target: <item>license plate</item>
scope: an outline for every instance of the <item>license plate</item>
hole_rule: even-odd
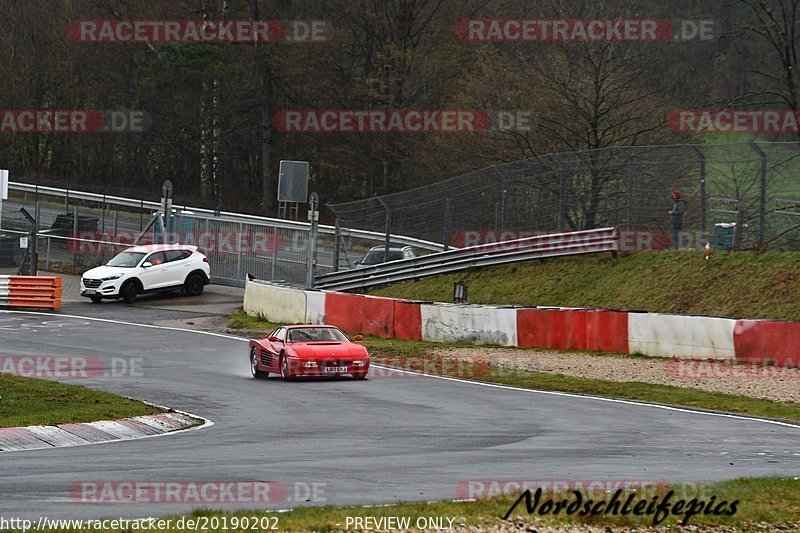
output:
[[[347,372],[348,368],[347,366],[340,366],[336,367],[325,367],[324,369],[324,373],[343,373]]]
[[[86,289],[85,292],[85,294],[92,295],[96,294],[96,290],[94,289]]]

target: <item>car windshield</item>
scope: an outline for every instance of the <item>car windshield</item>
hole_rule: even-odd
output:
[[[136,267],[141,260],[145,255],[145,253],[124,251],[113,258],[105,265],[113,267],[131,268]]]
[[[289,330],[288,338],[288,342],[347,342],[349,339],[339,330],[335,328],[328,328],[311,327],[307,328],[294,328]]]
[[[379,264],[383,262],[384,252],[383,250],[374,250],[369,252],[364,256],[360,262],[360,264],[365,265],[374,265]],[[392,261],[402,259],[402,252],[398,251],[390,251],[388,257],[388,261]]]

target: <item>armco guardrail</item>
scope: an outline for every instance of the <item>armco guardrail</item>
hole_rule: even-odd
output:
[[[315,288],[334,290],[350,290],[403,281],[414,280],[429,276],[458,271],[471,268],[553,257],[609,252],[615,255],[619,248],[618,229],[615,227],[605,228],[537,236],[436,253],[411,259],[393,261],[370,267],[323,275],[315,278]]]
[[[62,277],[40,276],[0,276],[0,306],[30,308],[41,308],[60,311],[62,299]]]
[[[9,189],[20,192],[45,194],[47,195],[96,202],[111,205],[116,205],[142,209],[157,210],[161,208],[160,203],[108,195],[50,187],[18,182],[9,182]],[[196,215],[212,216],[223,221],[267,224],[278,228],[310,230],[310,224],[302,222],[228,212],[216,212],[212,210],[186,206],[181,206],[183,210],[190,211]],[[417,247],[424,250],[438,251],[444,249],[442,244],[404,236],[391,234],[391,242]],[[382,233],[343,227],[338,229],[341,236],[376,240],[383,241],[386,236]],[[328,235],[334,235],[336,231],[335,226],[319,225],[319,232]]]

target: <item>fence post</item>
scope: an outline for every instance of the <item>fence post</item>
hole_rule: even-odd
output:
[[[316,268],[316,245],[318,230],[318,214],[319,200],[317,192],[312,192],[310,196],[309,205],[309,216],[310,222],[309,239],[307,251],[307,265],[306,285],[308,289],[313,288],[314,284],[314,276]]]
[[[444,212],[443,235],[443,251],[447,251],[449,249],[450,235],[451,230],[450,226],[451,210],[451,200],[449,196],[444,192]]]
[[[698,158],[699,162],[700,178],[701,215],[701,238],[699,242],[700,246],[708,240],[707,221],[707,199],[706,176],[706,157],[698,147],[693,144],[689,144],[690,149],[692,149]]]
[[[333,272],[339,272],[340,249],[341,229],[339,216],[334,212],[335,219],[334,230],[334,240],[333,263]]]
[[[755,141],[752,140],[747,142],[753,150],[760,156],[760,187],[759,210],[759,246],[763,248],[765,241],[766,215],[767,170],[767,165],[768,161],[767,154],[757,145]]]
[[[623,156],[626,160],[627,189],[626,225],[628,230],[633,230],[634,195],[634,179],[633,160],[628,152],[625,151],[623,147],[618,146],[617,149]]]
[[[387,203],[382,198],[378,197],[378,200],[386,212],[385,217],[385,229],[384,262],[388,260],[390,247],[391,217],[391,210]]]
[[[565,229],[566,223],[566,167],[563,161],[555,154],[551,154],[551,159],[558,165],[559,169],[559,215],[558,229],[561,230]]]
[[[243,224],[241,221],[239,224],[239,230],[237,236],[237,281],[242,279],[241,267],[242,253],[242,240]]]

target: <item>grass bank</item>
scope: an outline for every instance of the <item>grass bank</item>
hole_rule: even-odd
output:
[[[521,263],[433,277],[414,282],[401,283],[374,290],[371,294],[427,301],[452,301],[453,283],[462,278],[469,286],[469,303],[578,307],[643,310],[654,312],[686,314],[701,314],[741,318],[768,318],[800,321],[800,253],[782,252],[757,253],[751,252],[715,252],[707,262],[702,251],[635,253],[612,261],[608,254]]]

